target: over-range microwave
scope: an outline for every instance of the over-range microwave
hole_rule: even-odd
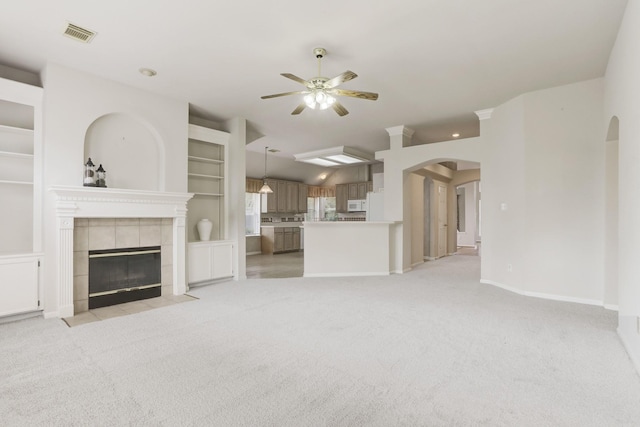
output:
[[[366,211],[366,200],[348,200],[347,208],[348,212],[362,212]]]

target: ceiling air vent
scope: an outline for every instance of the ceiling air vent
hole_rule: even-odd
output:
[[[63,34],[68,37],[81,42],[86,43],[90,43],[95,36],[96,32],[86,29],[70,23],[68,23]]]

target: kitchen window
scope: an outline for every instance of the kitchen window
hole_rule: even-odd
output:
[[[260,235],[260,224],[261,214],[260,205],[261,201],[259,193],[245,193],[245,230],[246,235]]]
[[[311,221],[331,221],[336,219],[336,197],[316,197],[314,198],[308,198],[308,210],[304,220]]]

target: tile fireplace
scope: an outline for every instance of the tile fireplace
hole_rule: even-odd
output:
[[[186,293],[186,269],[185,265],[186,247],[186,204],[193,194],[117,189],[97,189],[89,187],[66,187],[58,186],[49,189],[55,196],[57,238],[56,247],[58,258],[57,268],[58,272],[57,282],[59,305],[58,317],[71,317],[76,313],[88,310],[88,251],[143,246],[160,246],[162,254],[162,292],[180,295]]]

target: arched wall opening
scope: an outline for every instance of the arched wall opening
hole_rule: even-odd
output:
[[[619,121],[617,117],[613,116],[610,121],[605,144],[605,222],[604,271],[604,293],[603,298],[604,306],[608,308],[617,309],[618,305],[618,271],[619,213],[619,182],[618,178],[619,174]]]
[[[479,206],[479,191],[480,169],[479,163],[455,159],[433,159],[419,164],[410,168],[409,174],[423,177],[423,181],[409,180],[412,186],[421,185],[419,205],[412,201],[412,225],[411,242],[412,252],[416,252],[419,247],[423,260],[432,260],[456,253],[458,246],[458,220],[459,216],[457,188],[463,186],[470,186],[468,208],[470,224],[466,228],[470,229],[470,241],[469,246],[476,246],[477,229],[478,223],[476,219]],[[412,189],[412,200],[417,194],[416,190]],[[412,255],[412,264],[416,263],[416,257]],[[416,209],[422,211],[416,214]]]
[[[165,186],[164,179],[165,149],[158,132],[145,122],[128,114],[118,113],[110,113],[97,118],[88,128],[85,135],[84,148],[84,155],[85,161],[90,157],[97,168],[101,163],[106,172],[106,187],[126,189],[157,191],[163,191]]]

